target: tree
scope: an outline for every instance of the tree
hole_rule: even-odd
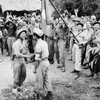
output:
[[[99,14],[99,10],[100,12],[99,8],[100,10],[100,0],[53,0],[59,4],[59,7],[57,8],[61,9],[62,13],[66,8],[69,12],[69,13],[74,14],[74,9],[77,9],[75,8],[79,9],[79,16],[86,15]],[[100,15],[97,15],[99,16],[100,16]]]

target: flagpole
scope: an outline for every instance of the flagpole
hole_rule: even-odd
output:
[[[67,28],[69,29],[65,21],[62,17],[57,9],[51,0],[49,0],[52,5],[58,14],[61,18]],[[78,39],[76,37],[72,32],[73,31],[70,31],[73,36],[78,43],[79,43]]]
[[[42,2],[42,0],[41,0],[41,11],[43,10],[42,5],[44,4],[44,7],[45,7],[45,2]],[[42,12],[41,12],[41,29],[42,29]],[[46,40],[46,36],[44,32],[44,40]],[[42,3],[44,3],[42,4]],[[42,30],[43,31],[43,30]]]

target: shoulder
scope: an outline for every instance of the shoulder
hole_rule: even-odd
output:
[[[19,39],[17,39],[13,44],[13,45],[18,46],[20,43]]]
[[[41,40],[40,44],[43,45],[47,45],[47,42],[41,39]]]

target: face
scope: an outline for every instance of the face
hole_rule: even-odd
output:
[[[87,29],[90,29],[91,27],[91,26],[90,22],[87,22],[86,25]]]
[[[26,34],[27,33],[23,32],[20,34],[20,38],[24,40],[26,36]]]
[[[77,28],[78,30],[82,30],[82,25],[78,25]]]
[[[100,25],[99,24],[95,24],[93,27],[95,31],[99,29],[100,27]]]
[[[13,25],[11,21],[9,24],[9,26],[12,26]]]
[[[37,40],[37,38],[35,34],[33,32],[33,39],[36,40]]]

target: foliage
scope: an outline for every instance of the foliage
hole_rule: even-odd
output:
[[[56,7],[57,5],[61,12],[62,12],[66,9],[70,12],[68,13],[74,14],[74,9],[79,9],[79,11],[78,15],[80,16],[87,15],[91,15],[96,14],[97,18],[98,17],[100,16],[100,0],[54,0],[56,4],[57,3]]]

